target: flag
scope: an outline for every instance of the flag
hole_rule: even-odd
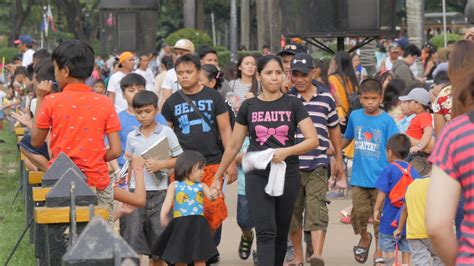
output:
[[[51,26],[52,31],[55,32],[57,31],[56,27],[55,27],[53,15],[51,10],[51,6],[49,4],[47,10],[46,14],[47,20]]]

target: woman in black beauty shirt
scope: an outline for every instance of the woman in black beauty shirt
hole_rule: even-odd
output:
[[[251,218],[256,226],[258,258],[258,265],[283,265],[287,244],[287,239],[293,208],[298,192],[300,180],[298,155],[309,151],[318,147],[318,138],[311,120],[301,101],[292,96],[284,94],[280,90],[284,77],[282,63],[278,57],[271,55],[260,57],[257,64],[257,78],[261,85],[262,93],[258,96],[244,101],[237,116],[232,137],[228,146],[225,151],[216,176],[221,176],[230,163],[238,153],[245,137],[250,135],[250,144],[247,152],[263,151],[269,148],[275,149],[272,161],[276,163],[285,161],[286,165],[285,185],[283,195],[276,198],[265,193],[264,189],[267,183],[269,174],[269,166],[264,170],[254,170],[246,173],[246,194],[248,199]],[[298,126],[306,139],[302,142],[295,145],[295,134]],[[221,187],[216,182],[213,187]]]

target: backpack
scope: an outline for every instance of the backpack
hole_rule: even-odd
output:
[[[402,171],[402,176],[392,189],[389,194],[389,199],[391,204],[396,207],[399,208],[403,206],[404,202],[404,198],[408,185],[410,185],[413,181],[413,179],[410,172],[411,170],[411,166],[409,163],[407,169],[404,169],[401,165],[397,163],[393,163],[393,165],[394,165]]]

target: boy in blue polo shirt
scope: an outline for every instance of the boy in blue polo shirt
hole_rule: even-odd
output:
[[[303,155],[299,156],[301,181],[298,196],[295,205],[290,230],[290,237],[294,247],[295,255],[292,264],[298,265],[304,262],[302,246],[302,231],[310,232],[309,244],[312,244],[311,257],[307,258],[312,265],[320,265],[325,262],[322,257],[322,253],[328,222],[328,210],[327,206],[329,202],[326,198],[329,163],[328,157],[326,153],[331,140],[336,152],[335,176],[341,177],[343,169],[341,135],[335,101],[326,87],[321,83],[312,80],[314,69],[312,57],[305,53],[297,53],[291,61],[292,80],[294,87],[288,92],[302,101],[310,116],[319,136],[319,147]],[[304,138],[299,129],[296,135],[296,142],[302,142]],[[305,213],[303,225],[303,212]]]
[[[352,112],[349,119],[343,141],[343,148],[349,145],[352,140],[355,140],[355,148],[352,171],[351,183],[352,189],[352,199],[353,207],[351,215],[351,221],[353,228],[355,234],[361,236],[359,243],[353,247],[354,258],[359,263],[365,263],[369,255],[369,251],[373,236],[367,229],[368,220],[373,215],[374,207],[377,195],[376,181],[385,166],[388,164],[386,156],[386,143],[391,136],[398,133],[398,129],[393,119],[387,113],[380,109],[383,98],[383,93],[382,84],[376,79],[369,78],[363,81],[359,89],[359,98],[363,108]],[[378,224],[374,223],[374,228],[376,247],[378,242]],[[376,250],[376,257],[380,256],[380,252]]]

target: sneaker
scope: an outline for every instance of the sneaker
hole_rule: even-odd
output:
[[[252,256],[254,265],[257,265],[258,263],[258,258],[257,251],[255,250],[252,251]]]
[[[349,216],[344,216],[340,218],[340,222],[344,224],[351,224],[351,217]]]

